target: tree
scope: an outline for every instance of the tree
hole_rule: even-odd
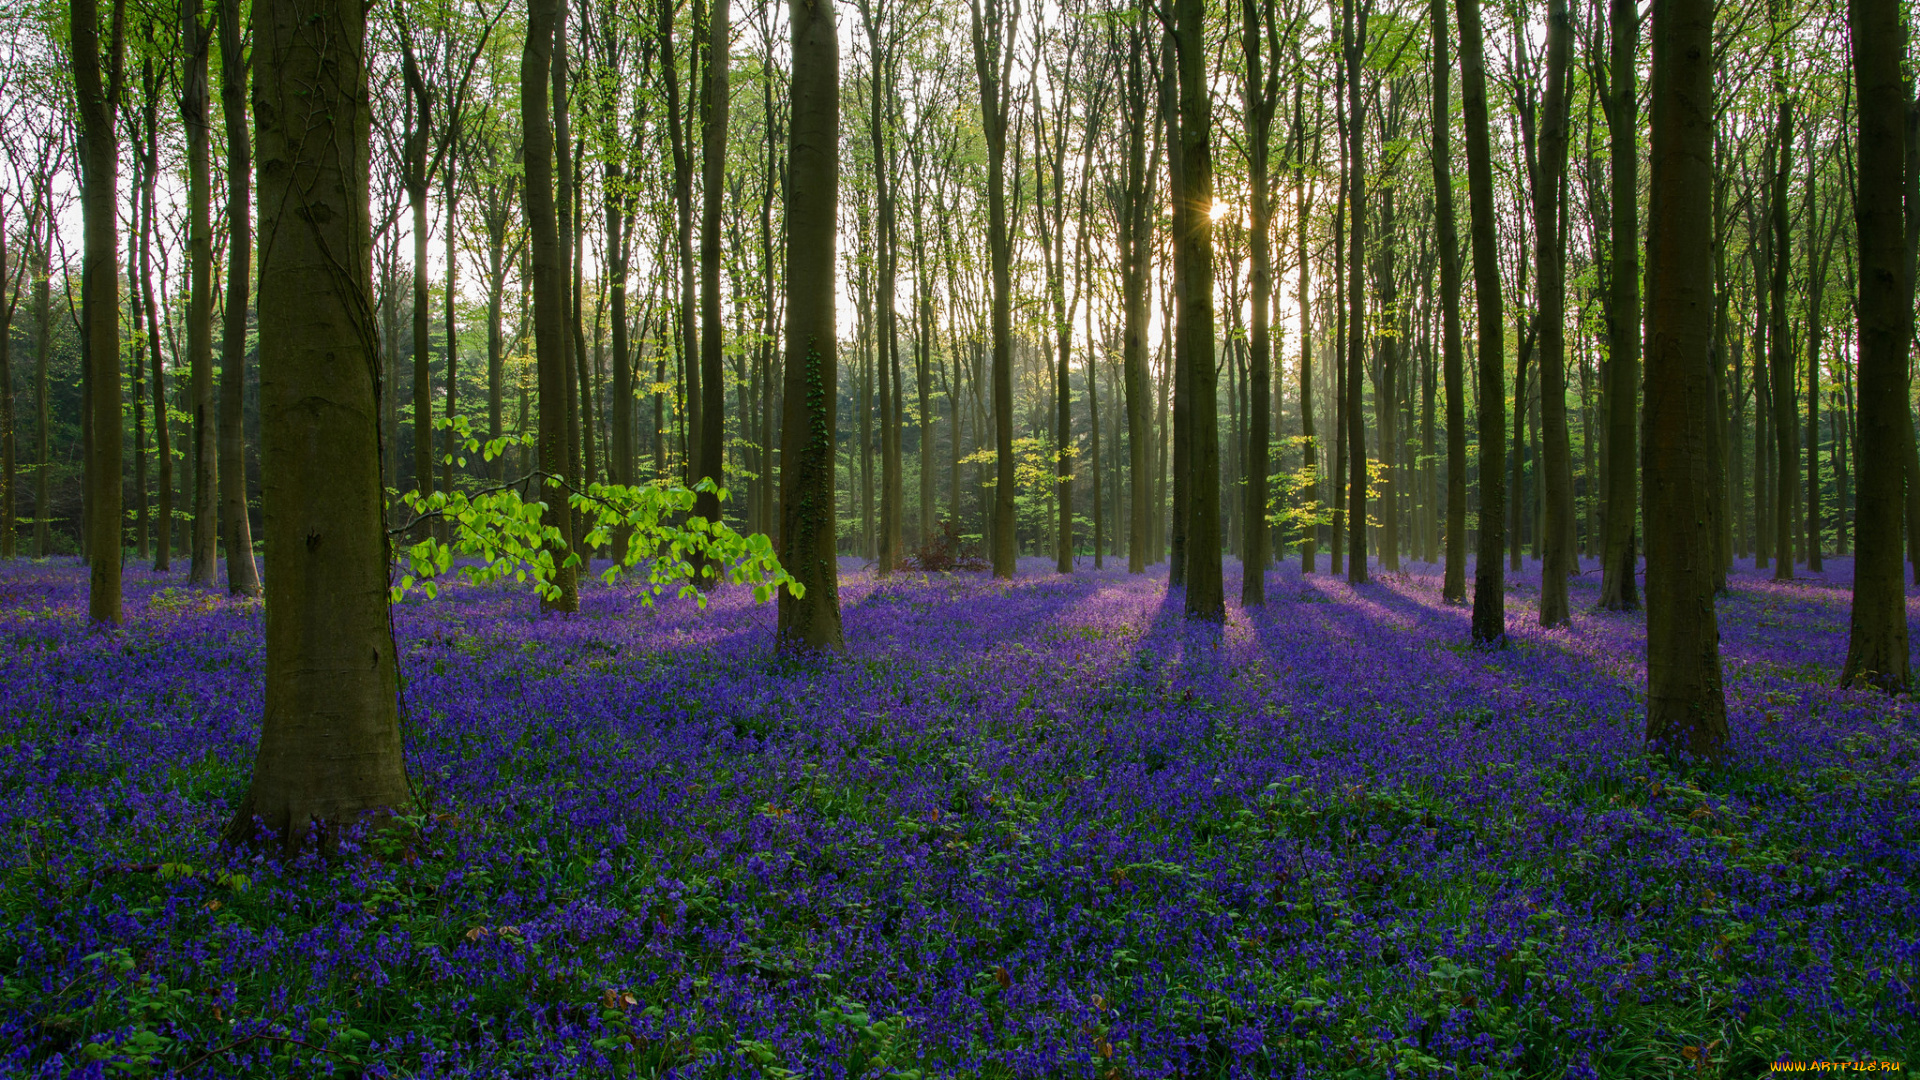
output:
[[[1570,65],[1572,30],[1565,0],[1549,0],[1546,83],[1533,202],[1537,239],[1535,264],[1537,288],[1542,433],[1544,441],[1544,551],[1539,616],[1542,626],[1559,626],[1569,623],[1567,576],[1577,570],[1572,542],[1573,512],[1569,435],[1566,413],[1564,275],[1565,250],[1563,181],[1568,153],[1568,76]]]
[[[246,107],[247,61],[241,42],[239,0],[218,0],[219,36],[222,60],[222,103],[227,139],[227,291],[221,351],[222,361],[218,418],[218,475],[229,593],[236,595],[258,595],[261,583],[254,557],[247,497],[244,452],[243,405],[252,237],[249,174],[251,163]]]
[[[1214,297],[1212,122],[1211,93],[1208,81],[1204,0],[1175,0],[1174,35],[1178,68],[1181,153],[1186,222],[1178,241],[1184,247],[1184,284],[1177,318],[1188,348],[1189,376],[1179,388],[1189,395],[1188,418],[1190,423],[1188,521],[1184,561],[1186,585],[1185,612],[1188,617],[1217,621],[1225,619],[1219,505],[1219,465]]]
[[[1267,511],[1271,401],[1271,361],[1270,316],[1272,281],[1270,228],[1273,215],[1268,167],[1271,124],[1279,94],[1278,33],[1272,0],[1242,0],[1241,43],[1245,67],[1242,91],[1250,191],[1251,304],[1250,335],[1250,423],[1245,511],[1247,526],[1243,571],[1242,604],[1254,608],[1265,603],[1265,570],[1270,559]],[[1263,72],[1262,53],[1270,36],[1276,67]]]
[[[412,806],[398,722],[396,661],[388,614],[388,570],[380,464],[376,318],[372,299],[365,7],[356,0],[255,0],[253,12],[261,252],[259,311],[263,531],[266,543],[266,676],[261,742],[250,785],[227,832],[234,841],[256,840],[255,819],[284,849]]]
[[[218,575],[218,419],[212,359],[212,229],[210,219],[210,128],[208,78],[210,35],[202,19],[202,0],[182,0],[180,24],[183,65],[180,106],[187,147],[187,245],[188,295],[186,325],[192,452],[193,512],[188,583],[211,589]]]
[[[1466,466],[1463,352],[1461,332],[1461,285],[1451,167],[1452,126],[1449,83],[1451,68],[1445,0],[1430,0],[1432,55],[1430,102],[1431,106],[1432,164],[1441,290],[1442,358],[1447,430],[1447,513],[1442,596],[1445,601],[1458,603],[1465,599],[1466,520],[1465,515]]]
[[[1640,337],[1641,333],[1638,212],[1637,51],[1639,20],[1636,0],[1609,0],[1610,58],[1599,91],[1609,128],[1610,163],[1611,251],[1607,336],[1608,352],[1605,381],[1607,482],[1600,607],[1616,611],[1635,610],[1639,605],[1636,577],[1637,453]]]
[[[1148,159],[1147,138],[1151,109],[1147,17],[1144,7],[1130,8],[1113,32],[1124,39],[1119,108],[1123,140],[1117,177],[1110,183],[1110,200],[1116,222],[1120,279],[1123,393],[1127,420],[1129,521],[1127,545],[1129,574],[1144,572],[1152,547],[1152,458],[1151,385],[1147,367],[1152,245],[1152,177],[1158,172],[1158,142],[1152,162]]]
[[[728,0],[713,0],[708,12],[708,36],[711,53],[706,62],[702,101],[702,200],[700,253],[701,311],[698,447],[697,477],[722,485],[725,481],[723,338],[721,283],[722,212],[726,186],[725,170],[730,88],[729,74],[731,37]],[[696,507],[696,514],[710,521],[721,521],[719,499],[714,491],[704,491]],[[720,579],[716,576],[700,579],[707,588]]]
[[[88,616],[91,621],[117,624],[121,621],[122,495],[122,403],[120,371],[118,226],[117,209],[118,145],[116,125],[124,74],[124,0],[114,0],[106,52],[103,57],[96,0],[70,0],[70,25],[75,91],[79,108],[85,245],[82,292],[86,367],[88,378],[87,411],[92,427],[86,506],[86,535],[89,570]]]
[[[1368,580],[1367,551],[1367,482],[1365,420],[1361,407],[1366,337],[1365,266],[1365,217],[1366,195],[1364,112],[1359,80],[1364,52],[1370,2],[1359,0],[1356,26],[1356,0],[1342,0],[1342,39],[1345,62],[1347,109],[1347,141],[1346,150],[1348,227],[1347,304],[1345,436],[1348,472],[1347,487],[1347,579],[1350,584],[1363,584]]]
[[[836,376],[835,274],[840,125],[838,41],[831,4],[821,0],[789,0],[792,47],[791,109],[788,162],[786,370],[782,424],[781,562],[805,590],[799,595],[784,590],[779,598],[778,633],[781,648],[793,651],[840,651],[843,647],[838,595],[834,480]]]
[[[1016,545],[1013,428],[1011,293],[1011,240],[1005,193],[1005,159],[1011,98],[1007,86],[1015,51],[1014,42],[1020,14],[1020,0],[969,0],[972,22],[972,41],[980,92],[982,124],[987,153],[988,242],[992,273],[991,334],[992,348],[991,375],[996,477],[990,528],[992,572],[996,578],[1011,579],[1015,571]]]
[[[1718,504],[1712,497],[1710,470],[1713,433],[1711,264],[1713,107],[1713,5],[1710,0],[1663,0],[1654,8],[1648,307],[1644,472],[1647,507],[1647,744],[1665,753],[1712,759],[1724,750],[1727,728],[1714,597]]]
[[[1492,160],[1485,80],[1484,43],[1479,0],[1455,0],[1461,38],[1462,105],[1468,166],[1470,228],[1477,323],[1479,484],[1479,524],[1471,630],[1473,643],[1487,647],[1501,647],[1505,642],[1503,549],[1506,494],[1502,469],[1505,429],[1503,312],[1493,200]]]
[[[525,205],[529,228],[532,277],[534,337],[539,398],[538,453],[540,471],[546,475],[550,492],[546,499],[545,522],[559,536],[559,550],[555,551],[557,596],[543,598],[543,608],[568,613],[578,610],[577,576],[571,562],[574,552],[573,516],[553,479],[571,479],[574,464],[568,443],[565,289],[568,261],[564,252],[554,190],[554,130],[550,114],[549,81],[558,74],[554,60],[557,43],[564,36],[564,0],[530,0],[527,34],[521,62],[521,114],[525,179]],[[551,98],[551,108],[564,109],[564,97]]]
[[[1907,153],[1906,95],[1901,76],[1902,28],[1899,0],[1851,0],[1847,8],[1857,105],[1859,171],[1856,213],[1860,332],[1856,552],[1848,652],[1841,674],[1841,684],[1864,684],[1895,693],[1912,684],[1901,547],[1903,459],[1909,419],[1908,352],[1913,320],[1902,202]]]

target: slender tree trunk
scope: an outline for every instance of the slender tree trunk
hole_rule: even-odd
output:
[[[1452,126],[1449,79],[1451,72],[1446,0],[1431,0],[1432,48],[1432,159],[1438,253],[1440,265],[1443,379],[1445,388],[1447,476],[1445,547],[1442,598],[1449,603],[1465,601],[1466,523],[1466,434],[1461,317],[1461,279],[1456,219],[1452,188],[1451,157]]]
[[[730,51],[729,0],[713,0],[709,9],[708,41],[712,52],[705,65],[702,119],[702,196],[700,260],[701,279],[700,404],[698,432],[700,462],[697,477],[725,485],[723,338],[720,278],[727,133],[730,101]],[[702,492],[696,502],[695,515],[713,522],[722,521],[718,493]],[[719,582],[719,568],[703,566],[701,585],[710,589]]]
[[[1536,271],[1539,312],[1540,378],[1543,449],[1541,490],[1544,496],[1543,551],[1539,615],[1542,626],[1560,626],[1570,623],[1567,577],[1578,569],[1572,544],[1573,504],[1571,486],[1570,440],[1566,409],[1564,279],[1563,182],[1568,154],[1568,72],[1570,67],[1572,30],[1565,0],[1549,0],[1547,81],[1540,141],[1540,159],[1533,207],[1537,232]]]
[[[51,245],[51,216],[43,213],[40,232],[36,240],[36,271],[34,279],[35,327],[36,460],[35,493],[34,558],[43,559],[51,555],[51,535],[52,509],[50,489],[51,460],[49,380],[49,364],[51,325],[51,304],[49,252]]]
[[[786,273],[787,290],[786,367],[782,425],[781,561],[805,590],[798,596],[783,590],[777,600],[780,647],[794,651],[842,650],[842,628],[837,591],[836,513],[833,485],[836,388],[835,250],[838,224],[839,70],[838,45],[831,6],[791,0],[792,65],[789,132]]]
[[[1908,106],[1901,76],[1903,35],[1899,0],[1849,0],[1848,15],[1857,106],[1859,175],[1855,217],[1859,266],[1859,396],[1857,470],[1856,553],[1848,653],[1841,674],[1842,685],[1869,685],[1895,694],[1911,685],[1906,599],[1901,563],[1902,461],[1911,434],[1908,353],[1913,332],[1911,265],[1903,240],[1902,172],[1911,160],[1904,140],[1911,132],[1902,114]]]
[[[95,0],[73,0],[69,10],[76,99],[79,107],[83,215],[85,236],[82,289],[85,363],[90,385],[85,404],[92,427],[87,469],[85,534],[89,573],[88,617],[91,622],[117,624],[122,621],[121,585],[122,535],[122,400],[119,355],[119,287],[117,195],[118,144],[116,123],[123,69],[124,3],[114,0],[106,56],[102,56],[98,8]]]
[[[1772,231],[1771,290],[1773,297],[1769,335],[1769,360],[1774,414],[1772,420],[1775,443],[1775,580],[1790,580],[1793,576],[1795,519],[1798,502],[1798,426],[1796,421],[1794,363],[1788,337],[1789,320],[1786,300],[1791,254],[1789,227],[1788,185],[1791,172],[1793,119],[1783,61],[1775,45],[1773,90],[1778,104],[1773,134],[1771,220]],[[1768,5],[1776,33],[1784,33],[1777,0]]]
[[[1366,314],[1364,273],[1366,182],[1364,109],[1359,81],[1366,38],[1367,0],[1362,0],[1356,17],[1356,0],[1343,0],[1343,47],[1345,55],[1348,116],[1348,263],[1347,282],[1348,327],[1346,362],[1346,429],[1348,478],[1347,511],[1348,536],[1347,581],[1354,586],[1368,581],[1367,538],[1367,461],[1364,414],[1361,405],[1365,362]]]
[[[1255,0],[1242,0],[1242,44],[1246,67],[1243,96],[1250,188],[1250,286],[1251,290],[1248,459],[1246,475],[1242,605],[1255,608],[1265,604],[1265,574],[1269,561],[1270,530],[1267,524],[1270,428],[1272,410],[1270,316],[1272,289],[1271,223],[1272,215],[1268,166],[1271,119],[1278,89],[1270,89],[1262,63],[1266,6]]]
[[[1607,438],[1607,484],[1600,607],[1614,611],[1634,610],[1640,606],[1636,578],[1636,530],[1638,483],[1637,408],[1640,382],[1639,357],[1641,332],[1638,209],[1639,188],[1638,163],[1637,79],[1638,11],[1634,0],[1610,0],[1610,91],[1605,98],[1610,137],[1611,268],[1606,382]]]
[[[181,89],[181,108],[187,146],[187,187],[189,296],[186,315],[193,451],[193,527],[188,584],[212,588],[217,574],[218,516],[218,428],[212,360],[211,254],[208,71],[208,35],[202,23],[200,0],[183,0],[181,22],[185,63]]]
[[[1662,752],[1712,759],[1723,751],[1727,732],[1714,597],[1715,513],[1709,471],[1712,435],[1711,298],[1713,91],[1713,6],[1710,0],[1665,0],[1654,9],[1649,262],[1645,472],[1648,528],[1648,704],[1647,743]]]
[[[158,116],[158,94],[152,92],[152,78],[146,78],[149,88],[146,110],[146,140],[142,173],[141,227],[139,231],[137,272],[149,351],[149,370],[157,463],[158,506],[153,569],[163,574],[170,571],[174,510],[171,424],[168,413],[157,298],[151,266],[151,244],[155,229],[154,187],[157,174]]]
[[[572,476],[572,461],[567,442],[567,383],[565,276],[568,270],[554,191],[555,137],[551,112],[564,107],[564,100],[550,95],[557,41],[562,37],[565,8],[561,0],[529,0],[528,25],[521,63],[521,121],[524,141],[525,203],[529,229],[534,301],[534,340],[538,389],[538,468],[551,478]],[[573,550],[573,516],[567,509],[566,493],[548,481],[539,492],[547,504],[543,524],[559,531],[561,550],[554,551],[556,595],[542,597],[543,609],[570,613],[578,610],[576,568],[562,565]]]
[[[1174,29],[1179,78],[1182,196],[1186,206],[1184,231],[1176,237],[1185,249],[1184,281],[1179,310],[1180,335],[1186,341],[1189,371],[1183,387],[1188,397],[1189,454],[1188,519],[1184,560],[1187,617],[1219,621],[1225,618],[1220,527],[1220,471],[1217,414],[1217,374],[1214,319],[1214,259],[1211,210],[1214,199],[1211,141],[1212,114],[1204,30],[1205,4],[1200,0],[1176,0]]]
[[[263,529],[266,542],[266,672],[262,732],[251,784],[227,832],[232,841],[254,840],[256,819],[285,848],[412,806],[398,721],[396,660],[387,607],[388,568],[379,455],[379,411],[368,206],[369,154],[364,7],[358,0],[256,0],[253,10],[261,215],[260,334]]]
[[[244,399],[248,302],[251,283],[250,148],[246,103],[247,59],[242,47],[239,0],[219,0],[219,32],[222,61],[222,103],[227,139],[227,193],[228,251],[227,294],[223,327],[219,414],[218,471],[228,590],[231,595],[257,596],[262,588],[253,552],[245,467]]]
[[[1478,369],[1479,523],[1471,636],[1477,645],[1495,648],[1504,644],[1504,521],[1506,496],[1501,461],[1505,440],[1504,363],[1504,329],[1493,197],[1492,162],[1485,80],[1484,49],[1479,0],[1456,0],[1461,38],[1462,105],[1468,166],[1470,226],[1477,322],[1476,356]]]

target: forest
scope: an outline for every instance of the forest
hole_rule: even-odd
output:
[[[17,0],[0,20],[0,1075],[17,1077],[1350,1078],[1719,1077],[1910,1069],[1920,1051],[1920,720],[1911,655],[1920,567],[1920,451],[1911,370],[1920,349],[1920,7],[1885,0]]]

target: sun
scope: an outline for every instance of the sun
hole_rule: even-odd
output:
[[[1218,222],[1228,215],[1231,209],[1229,205],[1222,201],[1216,201],[1212,206],[1209,213],[1211,221]]]

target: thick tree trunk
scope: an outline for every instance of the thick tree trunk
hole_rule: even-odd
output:
[[[564,107],[564,100],[549,97],[557,42],[562,37],[565,8],[561,0],[529,0],[528,28],[521,63],[521,113],[526,212],[528,219],[534,302],[534,340],[538,393],[538,467],[551,478],[572,477],[572,459],[568,448],[566,276],[568,270],[554,190],[555,138],[551,110]],[[567,508],[567,493],[549,480],[539,488],[547,507],[543,523],[559,531],[563,550],[554,551],[556,595],[542,598],[543,609],[570,613],[578,610],[577,568],[563,564],[573,551],[573,516]]]
[[[266,676],[261,740],[250,787],[227,833],[236,842],[256,839],[255,820],[286,849],[299,848],[317,828],[324,836],[412,805],[398,721],[396,660],[388,613],[388,568],[379,455],[379,395],[370,271],[369,156],[364,7],[356,0],[256,0],[253,10],[261,216],[260,335],[263,530],[266,543]]]
[[[1893,693],[1912,684],[1904,580],[1901,564],[1902,466],[1911,439],[1908,353],[1913,330],[1911,266],[1904,244],[1902,182],[1908,158],[1905,90],[1901,78],[1902,26],[1899,0],[1849,0],[1848,15],[1857,105],[1859,175],[1855,217],[1859,264],[1859,396],[1857,468],[1856,553],[1848,653],[1841,674],[1842,685],[1869,685]]]
[[[1479,0],[1456,0],[1461,39],[1462,103],[1468,167],[1470,226],[1477,321],[1479,486],[1478,536],[1471,636],[1474,643],[1492,648],[1504,645],[1504,523],[1506,495],[1501,462],[1505,441],[1504,360],[1504,333],[1485,78],[1484,45]]]
[[[1714,590],[1717,506],[1712,497],[1711,257],[1713,105],[1713,6],[1710,0],[1665,0],[1654,9],[1647,364],[1644,471],[1647,497],[1648,715],[1646,741],[1665,753],[1712,759],[1724,750],[1727,734]]]
[[[221,356],[218,469],[228,591],[231,595],[258,596],[262,585],[254,558],[245,469],[244,399],[248,302],[251,280],[251,224],[250,187],[251,151],[246,109],[247,59],[243,51],[238,0],[219,0],[219,33],[222,58],[222,103],[227,139],[227,179],[228,265]]]
[[[781,561],[805,590],[799,597],[783,590],[778,599],[778,640],[782,649],[792,651],[839,651],[844,647],[837,588],[836,511],[833,480],[836,433],[836,330],[835,303],[839,125],[839,56],[832,8],[805,0],[789,0],[792,41],[791,112],[789,128],[786,278],[787,285],[786,366],[782,424]]]

